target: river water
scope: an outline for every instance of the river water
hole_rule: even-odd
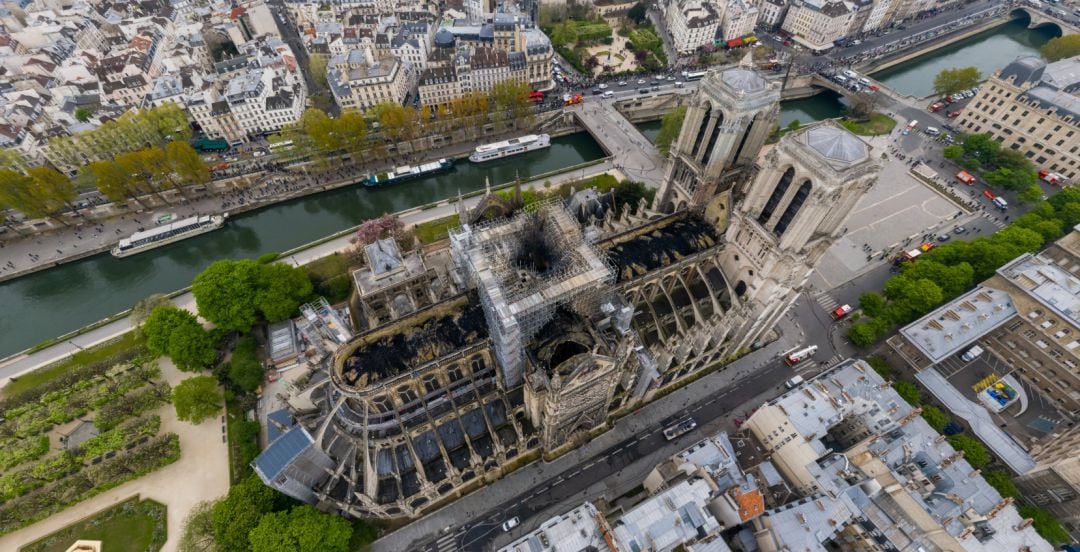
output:
[[[1037,55],[1040,47],[1060,33],[1048,27],[1027,30],[1028,18],[1012,21],[1002,26],[973,36],[910,61],[873,74],[874,78],[897,91],[920,98],[933,94],[933,79],[943,69],[974,66],[980,70],[984,78],[1020,56]]]
[[[107,253],[0,284],[0,357],[17,352],[43,340],[63,334],[123,310],[150,294],[169,292],[189,285],[195,275],[216,259],[252,258],[264,253],[287,250],[375,217],[482,188],[486,176],[494,184],[512,181],[518,172],[523,178],[599,158],[604,152],[585,132],[553,140],[552,148],[481,167],[462,160],[448,173],[381,190],[369,190],[354,186],[294,200],[235,217],[224,229],[132,257],[117,260]],[[906,94],[924,96],[931,93],[933,76],[941,69],[976,64],[986,75],[1019,56],[1035,53],[1053,35],[1049,30],[1026,30],[1026,22],[1013,22],[874,75],[877,79]],[[784,127],[797,118],[802,124],[842,115],[843,103],[838,95],[828,93],[801,100],[783,102],[779,122]],[[659,129],[659,121],[638,125],[651,141]]]
[[[253,258],[268,252],[284,251],[358,224],[367,219],[484,188],[485,176],[493,185],[513,181],[517,173],[524,178],[603,157],[603,150],[586,132],[553,139],[550,148],[479,166],[460,159],[450,172],[382,189],[369,189],[356,185],[281,203],[232,218],[223,229],[120,260],[105,253],[0,284],[0,357],[9,355],[52,337],[61,335],[131,307],[135,302],[152,294],[170,292],[188,286],[196,274],[217,259]]]

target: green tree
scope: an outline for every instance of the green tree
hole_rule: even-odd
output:
[[[143,193],[153,194],[161,201],[170,204],[161,193],[161,189],[164,166],[164,154],[159,148],[148,148],[119,154],[116,158],[116,164],[129,175],[134,188]]]
[[[186,142],[176,141],[167,144],[164,149],[164,154],[168,169],[178,178],[174,183],[179,190],[182,186],[191,186],[209,183],[211,179],[210,171],[196,150]]]
[[[993,487],[1003,497],[1011,497],[1015,499],[1020,499],[1021,495],[1018,489],[1007,472],[1000,470],[986,470],[981,474],[985,481]]]
[[[890,366],[884,358],[877,356],[868,356],[865,360],[883,379],[890,380],[893,378]]]
[[[1020,249],[1017,255],[1024,252],[1033,253],[1041,249],[1043,245],[1043,239],[1041,235],[1033,230],[1014,225],[1011,225],[1000,230],[992,236],[992,241],[998,244],[1010,244]]]
[[[127,172],[115,161],[94,161],[79,172],[89,176],[85,177],[94,183],[95,187],[111,201],[121,203],[128,199],[132,199],[144,209],[149,208],[140,198],[141,193],[131,175]]]
[[[261,264],[257,281],[258,288],[255,297],[255,304],[258,310],[267,321],[275,322],[287,319],[296,313],[302,301],[309,298],[313,291],[313,286],[305,270],[281,263],[273,263],[266,265]]]
[[[1045,510],[1024,504],[1018,505],[1018,511],[1021,516],[1025,518],[1031,518],[1033,521],[1033,527],[1039,535],[1045,539],[1055,547],[1072,541],[1070,534],[1052,514]]]
[[[1025,204],[1030,204],[1038,202],[1042,200],[1044,194],[1042,188],[1037,184],[1032,184],[1019,193],[1017,196],[1018,201]]]
[[[215,540],[214,535],[212,512],[215,503],[210,501],[201,501],[186,516],[178,544],[178,552],[221,552],[221,548]]]
[[[131,309],[129,316],[134,326],[141,326],[156,308],[171,305],[171,301],[166,294],[153,294],[146,298],[139,300]]]
[[[962,145],[965,155],[975,161],[982,166],[991,166],[998,158],[1001,148],[1001,144],[988,134],[984,133],[968,135],[964,137]]]
[[[86,107],[81,106],[75,109],[74,114],[75,118],[79,121],[85,123],[89,121],[92,115],[92,111]]]
[[[990,463],[991,459],[989,452],[983,444],[976,439],[963,434],[958,434],[947,437],[949,442],[953,448],[964,453],[964,457],[973,468],[980,468],[984,467]]]
[[[26,172],[33,182],[36,189],[36,194],[41,197],[45,207],[51,209],[53,213],[66,208],[76,210],[72,202],[76,199],[77,193],[74,184],[67,176],[50,167],[30,167]]]
[[[490,95],[494,106],[496,121],[504,124],[509,123],[516,128],[519,122],[527,125],[532,117],[532,105],[529,99],[531,88],[527,83],[510,80],[506,80],[493,85]]]
[[[886,303],[885,298],[876,292],[868,292],[859,296],[859,305],[865,315],[872,317],[878,317],[883,313]]]
[[[275,491],[262,483],[258,476],[253,473],[230,488],[227,496],[213,506],[211,517],[216,542],[224,550],[231,552],[244,552],[252,550],[249,535],[259,524],[262,517],[274,508]]]
[[[661,127],[656,138],[656,146],[663,156],[667,156],[673,143],[679,136],[687,110],[687,106],[680,106],[664,115],[661,121]]]
[[[1017,219],[1014,223],[1017,226],[1035,231],[1043,236],[1044,243],[1048,243],[1060,238],[1063,234],[1063,229],[1062,222],[1054,216],[1051,208],[1051,218],[1046,218],[1035,212],[1030,212],[1026,213]],[[1044,202],[1039,205],[1049,205]]]
[[[934,80],[934,89],[937,94],[942,95],[948,95],[978,86],[981,81],[981,74],[978,67],[968,67],[948,69],[944,69],[938,73]]]
[[[67,227],[68,223],[58,216],[65,207],[66,203],[75,197],[74,188],[69,181],[53,169],[37,167],[29,169],[28,174],[23,174],[10,169],[0,169],[0,204],[7,205],[32,218],[51,217]],[[52,177],[53,173],[60,175],[62,182]]]
[[[943,151],[943,156],[947,159],[953,160],[961,157],[964,153],[964,149],[962,145],[958,144],[951,144],[953,145],[946,146]]]
[[[353,529],[349,523],[340,517],[323,513],[308,505],[301,505],[293,508],[287,512],[272,512],[263,516],[256,527],[249,532],[249,539],[252,552],[305,552],[309,551],[332,552],[348,552]]]
[[[900,397],[913,407],[918,407],[922,402],[921,393],[915,384],[905,381],[898,381],[893,384],[894,389]]]
[[[960,295],[974,284],[974,270],[971,265],[965,262],[947,265],[932,259],[925,259],[918,262],[909,264],[905,268],[903,274],[906,279],[913,280],[927,279],[933,282],[942,290],[943,299],[948,299]]]
[[[788,124],[787,129],[790,131],[797,131],[800,127],[801,129],[801,123],[798,119],[794,119]]]
[[[182,380],[173,390],[172,400],[179,420],[190,422],[197,425],[214,416],[221,411],[223,404],[223,399],[216,380],[210,376],[199,376]]]
[[[1073,34],[1054,38],[1050,40],[1041,47],[1040,52],[1047,61],[1052,62],[1080,55],[1080,35]]]
[[[417,130],[416,113],[414,109],[408,108],[394,102],[383,102],[373,107],[371,111],[375,114],[376,119],[384,136],[394,142],[405,140],[414,136]]]
[[[950,420],[948,416],[939,409],[931,405],[923,405],[921,415],[934,430],[941,433]]]
[[[178,368],[185,371],[196,371],[211,365],[217,357],[212,335],[205,331],[194,315],[187,311],[169,304],[154,308],[143,324],[141,331],[146,340],[147,348],[156,355],[164,355],[170,357]]]
[[[249,334],[239,339],[232,355],[227,373],[228,379],[238,388],[246,392],[254,392],[263,381],[263,367],[257,356],[257,343],[254,337]]]
[[[257,286],[261,265],[252,260],[222,260],[212,264],[193,279],[192,290],[199,312],[203,317],[224,329],[245,332],[258,320],[256,301]]]
[[[327,55],[321,54],[314,54],[309,56],[309,68],[311,76],[316,85],[323,89],[327,89],[329,86],[328,82],[327,69],[329,59]]]
[[[883,325],[885,325],[887,331],[887,324],[880,319],[867,319],[854,324],[849,328],[848,337],[857,347],[868,347],[874,344],[879,338],[882,332]]]
[[[984,178],[989,185],[1015,191],[1025,190],[1033,186],[1037,186],[1037,176],[1033,171],[1017,170],[1007,167],[1000,167],[994,170],[984,173]]]
[[[886,310],[888,319],[895,324],[904,324],[931,310],[942,302],[944,298],[942,290],[934,281],[924,278],[915,279],[902,276],[890,279],[885,285],[885,296],[892,301]]]

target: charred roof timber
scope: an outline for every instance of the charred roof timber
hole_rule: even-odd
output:
[[[672,264],[682,259],[710,248],[717,244],[719,240],[715,227],[704,220],[691,214],[668,218],[662,225],[645,227],[645,231],[629,236],[620,236],[607,244],[611,257],[617,268],[618,281],[622,282],[638,277],[658,268]]]

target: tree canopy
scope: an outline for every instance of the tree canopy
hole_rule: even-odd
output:
[[[982,79],[981,73],[977,67],[972,66],[970,67],[944,69],[938,73],[934,80],[934,89],[937,94],[942,95],[948,95],[978,86]]]
[[[200,314],[220,327],[227,330],[246,331],[261,318],[271,322],[286,319],[297,310],[301,302],[312,294],[312,285],[304,270],[280,263],[261,264],[253,260],[222,260],[214,263],[194,278],[192,289]]]
[[[671,147],[679,135],[687,110],[687,106],[680,106],[664,115],[661,121],[661,127],[656,138],[656,146],[663,156],[667,156]]]
[[[249,539],[252,552],[305,552],[309,551],[332,552],[348,552],[353,529],[348,522],[339,517],[323,513],[308,505],[300,505],[288,511],[273,512],[263,516],[256,527],[249,532]]]
[[[275,491],[266,485],[253,473],[232,487],[224,499],[214,505],[211,516],[216,541],[221,548],[230,552],[242,552],[251,550],[249,535],[259,524],[262,517],[273,510],[275,499]]]
[[[205,368],[214,362],[216,355],[214,340],[210,334],[205,331],[194,315],[183,309],[168,304],[155,307],[143,324],[141,330],[149,350],[155,354],[170,357],[178,368],[185,371],[195,371]]]
[[[1051,39],[1041,47],[1040,52],[1047,61],[1052,62],[1078,55],[1080,55],[1080,35],[1073,34]]]
[[[210,376],[199,376],[182,380],[173,390],[173,403],[179,420],[198,424],[215,415],[221,410],[223,403],[223,398],[218,386],[216,379]]]
[[[246,392],[254,392],[263,381],[263,367],[257,356],[258,345],[254,337],[246,335],[239,339],[232,355],[227,372],[228,379],[239,389]]]
[[[964,458],[973,468],[980,468],[984,467],[990,463],[991,457],[987,448],[979,440],[963,434],[958,434],[948,437],[948,441],[956,450],[964,453]]]

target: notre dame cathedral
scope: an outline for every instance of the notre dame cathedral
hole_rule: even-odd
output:
[[[800,293],[817,259],[837,239],[847,214],[876,178],[880,165],[867,143],[830,121],[785,134],[776,144],[765,146],[779,111],[780,87],[749,68],[729,68],[710,72],[700,83],[669,157],[665,179],[652,204],[624,205],[613,194],[579,189],[566,201],[553,200],[525,206],[490,193],[473,210],[459,209],[460,223],[443,243],[404,252],[389,238],[364,247],[365,265],[353,272],[354,293],[349,307],[356,336],[305,359],[306,374],[287,398],[288,410],[272,422],[275,438],[253,466],[267,484],[301,500],[356,517],[409,518],[502,476],[536,454],[564,451],[605,428],[616,413],[631,411],[662,390],[699,371],[722,369],[726,360],[769,339],[776,323]]]

